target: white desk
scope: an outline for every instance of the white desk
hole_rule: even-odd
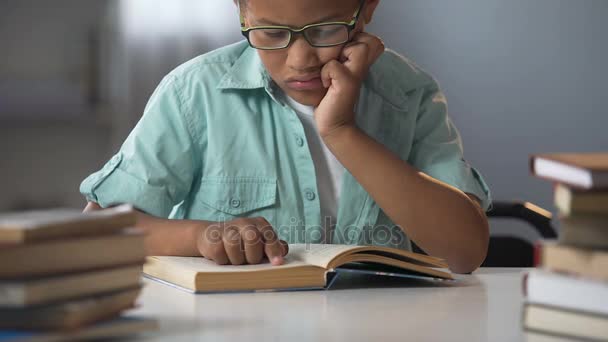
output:
[[[522,304],[521,283],[522,269],[482,269],[473,275],[460,277],[457,285],[438,287],[419,281],[405,281],[383,280],[358,277],[337,282],[333,290],[323,291],[195,295],[149,280],[145,280],[146,286],[140,299],[141,307],[133,313],[159,318],[161,329],[157,334],[141,337],[147,340],[196,341],[358,341],[366,340],[389,341],[526,341],[520,324]]]

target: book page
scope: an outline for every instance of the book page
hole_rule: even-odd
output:
[[[269,262],[255,265],[218,265],[214,262],[208,259],[201,257],[186,257],[154,256],[149,258],[155,259],[165,264],[170,264],[174,267],[180,268],[199,273],[220,273],[243,272],[252,272],[273,269],[289,268],[313,265],[325,268],[336,257],[357,247],[358,246],[331,245],[325,244],[289,244],[289,254],[285,258],[285,263],[280,266],[272,266]]]
[[[342,254],[347,253],[361,246],[325,244],[289,244],[289,255],[299,259],[308,264],[326,268],[326,270],[332,260]]]
[[[179,268],[198,273],[222,273],[245,272],[251,272],[289,268],[307,266],[309,265],[295,255],[288,255],[285,260],[285,264],[278,266],[273,266],[267,262],[255,265],[217,265],[214,261],[201,257],[183,257],[157,256],[149,257],[149,259],[154,259],[172,267]]]
[[[332,268],[331,264],[339,258],[343,260],[343,257],[363,254],[367,255],[368,259],[374,255],[429,267],[437,267],[446,268],[447,264],[441,259],[408,251],[378,246],[339,245],[327,244],[293,244],[289,246],[290,250],[289,254],[296,256],[300,259],[309,264],[319,266],[327,269]]]
[[[170,265],[172,266],[196,272],[207,273],[253,272],[271,269],[289,268],[305,266],[317,266],[326,269],[333,260],[342,255],[351,253],[360,250],[378,250],[377,247],[349,245],[319,244],[289,244],[289,252],[285,259],[285,264],[280,266],[273,266],[266,262],[266,263],[255,265],[246,265],[232,266],[234,265],[220,266],[210,260],[200,257],[175,257],[159,256],[149,257]],[[383,257],[376,256],[377,260]],[[396,260],[401,260],[398,258],[392,258]],[[415,263],[415,260],[410,261]]]

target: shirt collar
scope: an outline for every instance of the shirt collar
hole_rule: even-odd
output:
[[[229,70],[220,81],[217,87],[219,89],[246,89],[267,88],[270,83],[270,78],[256,50],[247,46]]]

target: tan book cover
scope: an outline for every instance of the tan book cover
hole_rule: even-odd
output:
[[[372,246],[320,245],[310,244],[292,244],[283,266],[273,266],[269,264],[234,266],[219,266],[209,260],[198,257],[167,257],[157,256],[149,257],[143,271],[147,277],[174,285],[193,292],[210,292],[323,288],[328,285],[328,274],[342,266],[353,265],[360,271],[366,269],[363,265],[370,266],[367,270],[371,273],[388,275],[393,274],[413,274],[442,279],[452,279],[452,274],[437,268],[447,268],[447,264],[441,259],[392,248]]]
[[[19,245],[0,246],[0,280],[11,280],[85,271],[129,264],[142,263],[145,259],[144,235],[138,232],[124,232],[112,235],[54,240],[50,240],[31,244]]]
[[[110,234],[125,228],[134,226],[136,217],[133,207],[129,205],[123,205],[113,208],[85,213],[78,210],[68,209],[58,209],[0,214],[0,244],[21,244],[60,238],[73,237],[81,237]]]
[[[553,307],[530,304],[525,304],[522,317],[524,327],[527,331],[544,333],[566,338],[580,339],[598,341],[605,341],[608,334],[608,317],[569,310],[564,310]]]
[[[540,247],[540,259],[539,266],[554,271],[569,273],[597,280],[608,281],[608,250],[595,250],[562,245],[552,242],[544,242]]]
[[[557,184],[555,188],[554,199],[554,203],[560,213],[567,216],[581,214],[591,214],[604,215],[608,216],[608,191],[583,191],[571,188],[562,184]]]
[[[560,217],[560,227],[559,240],[561,244],[576,246],[586,248],[591,248],[608,249],[608,216],[600,215],[576,215],[572,216],[566,216]]]
[[[123,289],[136,287],[141,282],[142,263],[134,265],[122,266],[115,268],[96,270],[80,273],[38,278],[20,281],[0,281],[0,307],[7,307],[20,308],[41,305],[93,295],[111,292]]]
[[[540,154],[530,156],[530,167],[532,174],[544,179],[562,183],[575,187],[585,189],[604,188],[608,187],[608,153],[553,153],[549,154]]]
[[[65,330],[74,329],[103,320],[117,317],[123,311],[134,307],[137,298],[141,289],[139,287],[131,289],[125,290],[118,292],[45,306],[21,309],[12,309],[0,308],[0,329],[6,329],[29,330]]]

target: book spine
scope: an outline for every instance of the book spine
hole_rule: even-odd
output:
[[[528,285],[529,273],[527,272],[523,274],[521,286],[522,286],[522,293],[525,299],[526,298],[528,297]]]
[[[542,259],[543,253],[543,243],[542,241],[538,241],[534,243],[533,250],[533,263],[534,267],[538,267],[542,266],[543,262],[543,257]]]
[[[531,175],[536,176],[535,163],[537,156],[538,155],[531,155],[529,158],[528,167],[529,165],[529,170]]]
[[[557,245],[552,244],[544,246],[542,256],[542,266],[547,269],[575,275],[586,278],[602,281],[608,281],[608,252],[596,251],[569,246]]]

